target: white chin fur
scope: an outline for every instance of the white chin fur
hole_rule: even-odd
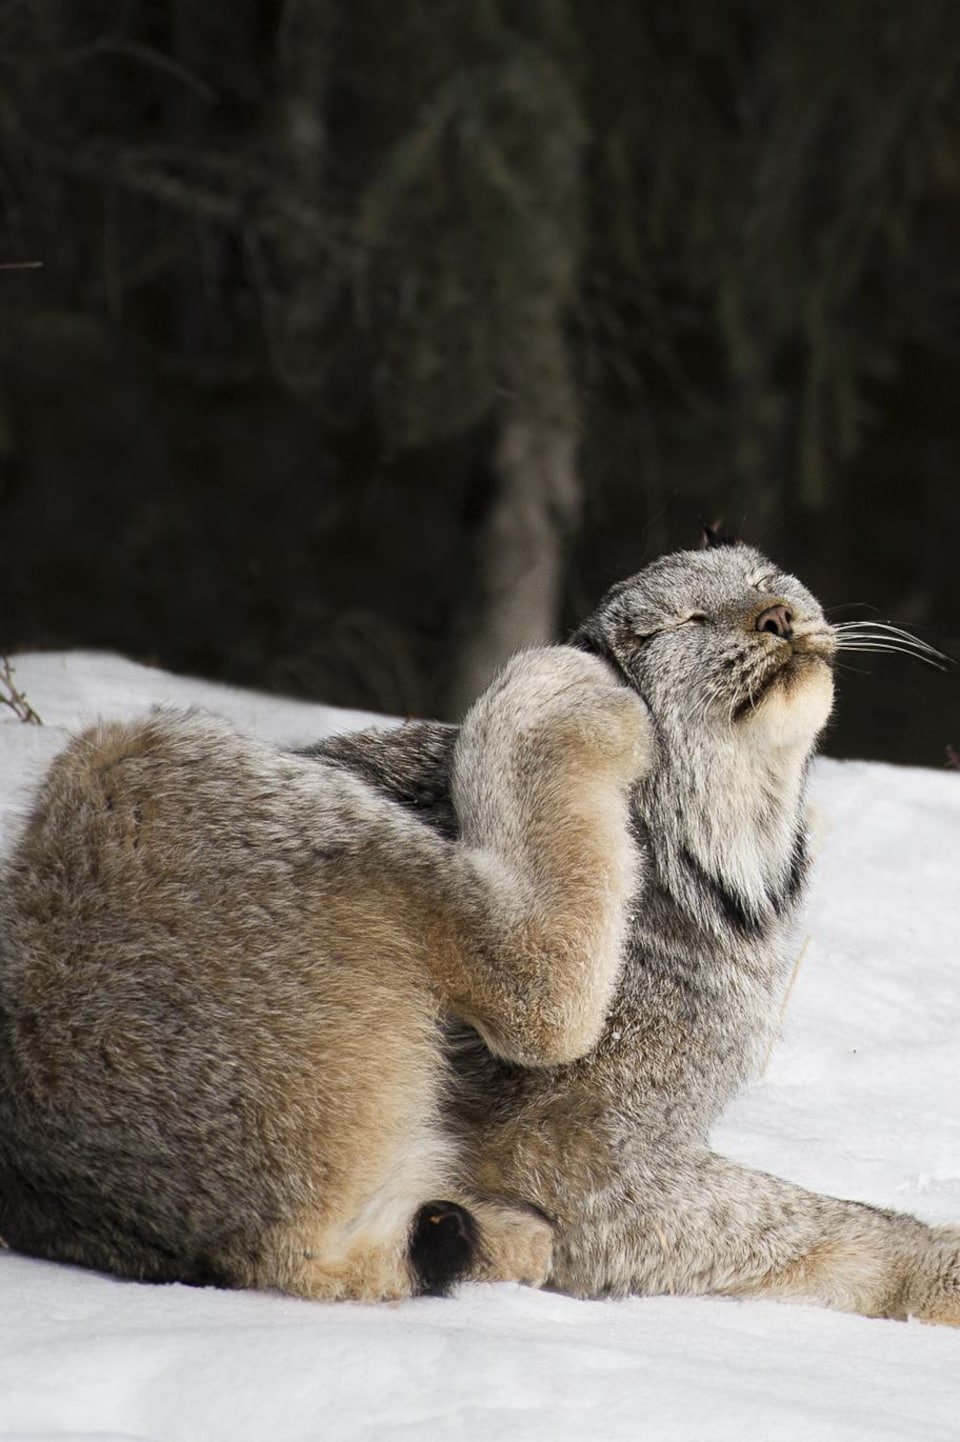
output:
[[[788,684],[772,686],[758,706],[745,719],[752,730],[762,731],[771,745],[808,748],[825,724],[832,710],[834,691],[832,670],[825,662],[818,660]]]

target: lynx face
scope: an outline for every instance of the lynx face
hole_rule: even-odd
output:
[[[667,555],[612,589],[578,634],[576,641],[607,656],[646,701],[661,726],[728,731],[734,735],[748,729],[771,744],[810,746],[827,719],[832,705],[832,662],[838,642],[815,597],[795,578],[782,572],[752,547],[733,546]]]

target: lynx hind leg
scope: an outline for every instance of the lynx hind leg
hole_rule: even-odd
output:
[[[210,718],[162,714],[140,722],[104,726],[75,741],[55,764],[6,880],[4,992],[30,1020],[15,1050],[4,1046],[4,1079],[18,1065],[17,1146],[25,1159],[24,1188],[50,1191],[53,1223],[10,1239],[13,1244],[116,1271],[120,1255],[130,1275],[152,1275],[143,1238],[160,1253],[169,1276],[194,1277],[199,1254],[226,1283],[319,1298],[398,1299],[423,1288],[410,1256],[411,1226],[425,1200],[456,1195],[457,1153],[440,1114],[448,1079],[429,957],[428,911],[436,905],[429,887],[412,884],[433,861],[442,882],[454,850],[357,781],[248,741]],[[51,1114],[70,1145],[60,1152],[49,1140]],[[130,1197],[132,1206],[104,1206],[100,1197]],[[45,1087],[43,1104],[31,1112],[29,1097]],[[92,1185],[89,1155],[104,1157]]]
[[[902,1320],[914,1319],[931,1324],[960,1326],[960,1232],[951,1236],[926,1227],[910,1216],[862,1208],[855,1222],[847,1216],[845,1228],[821,1239],[783,1266],[775,1266],[757,1282],[735,1289],[739,1295],[769,1296],[774,1299],[804,1301],[874,1317]],[[879,1232],[875,1220],[879,1215],[887,1225]]]
[[[395,1035],[373,1029],[367,1055],[361,1058],[358,1047],[353,1048],[357,1071],[353,1087],[367,1090],[353,1109],[326,1105],[313,1139],[305,1135],[299,1144],[311,1154],[304,1176],[309,1201],[293,1218],[272,1228],[246,1285],[285,1291],[317,1300],[395,1300],[424,1293],[443,1294],[472,1267],[477,1244],[474,1220],[454,1202],[425,1200],[455,1193],[456,1147],[444,1132],[438,1113],[439,1067],[424,1066],[424,1058],[413,1055],[407,1067],[399,1056],[405,1039],[415,1054],[417,1046],[398,1015]],[[445,1223],[434,1231],[446,1244],[425,1260],[414,1243],[425,1212]],[[457,1225],[447,1225],[449,1212]]]
[[[810,1303],[872,1317],[960,1325],[960,1231],[947,1228],[934,1229],[911,1215],[812,1193],[773,1178],[721,1162],[722,1173],[755,1188],[764,1215],[762,1226],[772,1222],[770,1231],[748,1239],[755,1250],[745,1256],[751,1269],[763,1264],[756,1274],[734,1277],[717,1289],[731,1294]]]
[[[338,1032],[326,1038],[313,1056],[304,1051],[302,1072],[311,1114],[297,1143],[306,1159],[304,1177],[310,1201],[291,1224],[277,1229],[255,1282],[315,1299],[394,1300],[427,1292],[445,1293],[472,1264],[475,1238],[467,1218],[460,1248],[448,1246],[431,1271],[423,1266],[412,1244],[418,1218],[429,1199],[456,1197],[457,1148],[442,1120],[441,1101],[447,1078],[432,994],[425,972],[418,978],[407,966],[411,945],[401,916],[395,947],[389,944],[390,914],[372,916],[366,903],[358,908],[352,901],[324,920],[335,926],[339,941],[341,996],[332,999],[342,1015]]]
[[[606,1233],[601,1272],[587,1279],[576,1255],[582,1248],[563,1246],[550,1283],[562,1290],[724,1295],[806,1303],[873,1317],[960,1325],[960,1231],[931,1228],[912,1216],[818,1194],[710,1153],[676,1161],[648,1182],[648,1194],[655,1205],[618,1218]]]
[[[645,705],[602,660],[571,648],[555,647],[520,654],[511,662],[466,716],[454,753],[452,789],[464,843],[489,897],[482,939],[500,960],[496,974],[475,976],[474,996],[465,998],[462,1011],[497,1053],[530,1066],[573,1061],[595,1045],[619,974],[629,903],[638,887],[637,852],[629,830],[629,787],[649,768],[653,734]]]

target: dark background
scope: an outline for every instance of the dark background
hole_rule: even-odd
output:
[[[960,657],[957,551],[960,534],[960,12],[954,0],[782,4],[764,0],[93,0],[0,0],[0,261],[43,261],[42,270],[0,270],[0,650],[94,645],[174,668],[317,699],[399,712],[457,715],[507,653],[564,632],[610,583],[665,549],[695,544],[701,521],[719,520],[802,576],[838,618],[886,617]],[[828,750],[940,766],[960,737],[958,671],[939,674],[899,656],[862,656],[845,672]]]

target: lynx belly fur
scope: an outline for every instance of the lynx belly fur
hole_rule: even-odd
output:
[[[732,546],[666,556],[610,592],[568,645],[516,656],[456,729],[426,723],[338,738],[301,755],[281,754],[203,716],[159,713],[135,725],[104,725],[78,738],[53,766],[0,881],[0,1234],[22,1251],[148,1279],[274,1288],[312,1297],[385,1298],[444,1288],[457,1277],[512,1278],[585,1296],[703,1292],[794,1299],[875,1315],[960,1324],[960,1235],[893,1212],[821,1196],[726,1160],[709,1149],[710,1126],[768,1048],[779,1014],[807,867],[803,788],[814,743],[830,712],[836,635],[811,594],[749,547]]]

